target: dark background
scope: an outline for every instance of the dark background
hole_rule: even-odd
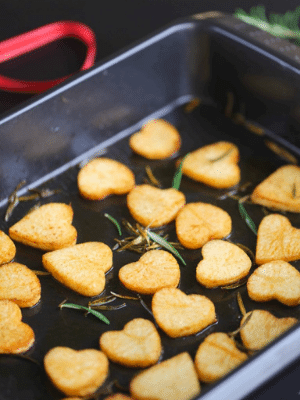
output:
[[[97,41],[97,54],[96,61],[101,61],[158,29],[177,19],[206,11],[220,11],[232,14],[237,8],[241,8],[248,13],[253,6],[264,5],[267,16],[271,13],[284,13],[290,10],[295,10],[299,5],[298,0],[266,0],[262,3],[254,0],[137,0],[41,0],[12,0],[1,3],[0,20],[0,41],[7,39],[49,23],[64,20],[80,21],[88,25],[95,33]],[[52,79],[74,72],[79,68],[84,58],[84,52],[85,48],[74,41],[70,40],[67,42],[57,42],[33,53],[28,56],[23,56],[18,59],[0,65],[0,74],[21,79],[41,80]],[[0,91],[0,113],[9,110],[29,97],[29,95],[4,93]]]
[[[267,16],[271,13],[284,13],[299,6],[299,2],[295,0],[278,1],[266,0],[262,3],[252,0],[232,0],[228,1],[214,0],[109,0],[12,0],[1,3],[0,20],[0,41],[31,30],[52,22],[63,20],[73,20],[85,23],[94,31],[97,41],[97,62],[104,60],[119,51],[179,18],[190,16],[197,13],[216,10],[233,14],[239,7],[248,13],[253,6],[265,5]],[[0,65],[0,74],[17,78],[39,80],[56,78],[76,71],[80,66],[84,58],[84,47],[73,41],[55,43],[33,53]],[[291,400],[300,399],[300,360],[251,396],[247,400],[269,399],[278,400]],[[22,105],[30,96],[22,94],[0,92],[0,113],[4,115],[16,106]]]

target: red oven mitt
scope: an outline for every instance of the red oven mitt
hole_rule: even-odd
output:
[[[86,45],[87,49],[86,56],[80,70],[85,70],[90,68],[94,64],[96,53],[96,40],[94,32],[87,26],[82,23],[71,21],[59,21],[41,27],[31,31],[0,42],[0,63],[7,61],[29,52],[57,40],[65,38],[75,38],[80,40]],[[62,77],[58,79],[43,81],[29,81],[13,79],[0,75],[0,90],[23,93],[40,93],[67,79],[70,75]]]

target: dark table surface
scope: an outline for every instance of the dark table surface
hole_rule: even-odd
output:
[[[198,13],[215,10],[233,14],[239,7],[248,12],[254,6],[261,4],[265,6],[267,15],[272,12],[277,13],[284,13],[290,10],[295,10],[299,5],[298,0],[265,0],[262,4],[252,0],[233,0],[229,1],[213,0],[129,0],[124,1],[116,0],[103,1],[99,0],[11,0],[1,4],[0,21],[0,41],[31,30],[52,22],[63,20],[71,20],[83,22],[89,26],[95,33],[97,42],[97,52],[96,61],[104,60],[129,45],[171,22],[179,18],[188,16]],[[51,79],[76,71],[84,58],[84,49],[75,46],[66,58],[63,47],[59,50],[49,45],[46,51],[40,51],[15,61],[0,65],[0,74],[17,78],[34,79]],[[251,400],[269,399],[278,400],[293,400],[300,399],[300,359],[246,399]],[[22,104],[30,96],[22,94],[15,94],[0,92],[0,114],[3,114]]]

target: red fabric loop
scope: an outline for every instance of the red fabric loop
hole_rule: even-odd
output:
[[[75,38],[80,40],[86,45],[87,49],[86,57],[80,69],[81,70],[89,69],[94,63],[96,55],[96,40],[94,32],[85,24],[71,21],[61,21],[46,25],[31,31],[6,40],[0,43],[0,63],[7,61],[57,40],[64,38]],[[0,75],[0,89],[8,91],[28,93],[40,93],[54,86],[68,78],[70,75],[58,79],[43,81],[28,81],[13,79]]]

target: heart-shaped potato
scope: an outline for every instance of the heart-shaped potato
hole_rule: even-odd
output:
[[[18,305],[13,302],[9,300],[0,300],[0,353],[8,353],[15,354],[24,352],[28,350],[33,344],[35,340],[35,336],[32,328],[28,325],[22,322],[22,314],[20,309]]]
[[[15,256],[16,252],[16,248],[15,245],[8,235],[7,235],[2,231],[0,231],[0,264],[6,263],[12,261]]]
[[[295,318],[288,317],[286,318],[278,318],[273,315],[269,312],[264,310],[254,310],[244,315],[241,321],[241,327],[251,312],[251,317],[241,329],[240,332],[240,336],[245,347],[250,350],[257,350],[261,349],[294,325],[299,321]]]
[[[160,337],[153,323],[148,320],[140,318],[136,318],[127,323],[121,331],[108,331],[102,334],[100,338],[100,348],[107,356],[112,361],[125,366],[137,368],[142,367],[147,367],[154,364],[158,361],[162,350]]]
[[[135,400],[189,400],[200,394],[200,385],[193,362],[189,354],[184,352],[153,366],[134,377],[130,384],[130,393]]]
[[[44,366],[47,374],[54,385],[65,394],[69,396],[85,396],[90,395],[96,391],[102,384],[108,376],[109,368],[109,363],[107,357],[103,352],[93,349],[87,349],[78,351],[67,347],[54,347],[44,356]]]
[[[217,380],[224,376],[243,362],[248,358],[246,354],[240,351],[236,346],[234,340],[230,338],[227,334],[219,332],[209,334],[200,345],[196,353],[195,360],[195,366],[200,380],[209,383]]]
[[[180,269],[176,260],[169,252],[162,250],[150,250],[143,254],[137,262],[130,263],[122,267],[119,271],[119,278],[123,285],[130,290],[143,294],[152,294],[164,287],[177,287],[180,280]]]
[[[106,197],[113,194],[120,195],[128,193],[135,185],[135,178],[133,172],[126,166],[118,161],[102,157],[100,158],[96,158],[92,160],[82,168],[79,172],[77,180],[79,192],[85,198],[89,200],[101,200]]]
[[[48,251],[54,250],[70,246],[75,244],[77,239],[77,232],[74,226],[72,226],[73,214],[72,206],[61,203],[48,203],[31,212],[11,227],[9,229],[9,236],[13,239],[26,245]]]
[[[203,245],[202,252],[203,260],[200,261],[196,269],[196,277],[199,283],[209,288],[212,288],[233,283],[239,280],[247,275],[250,269],[252,264],[251,260],[245,252],[238,246],[229,242],[221,240],[213,240]]]
[[[61,399],[63,400],[82,400],[82,398],[80,397],[72,397],[74,396],[65,398]]]
[[[255,188],[251,196],[251,201],[254,203],[260,204],[264,206],[280,210],[295,212],[300,212],[300,199],[299,195],[300,191],[300,167],[296,165],[284,165],[278,169],[269,176]]]
[[[52,274],[55,279],[71,289],[85,296],[94,296],[99,294],[104,290],[105,284],[105,274],[112,266],[112,251],[106,244],[99,242],[88,242],[73,246],[68,248],[62,249],[47,253],[42,256],[43,267]]]
[[[148,159],[164,159],[170,157],[180,149],[181,143],[181,138],[176,128],[168,122],[160,119],[150,121],[144,125],[140,131],[132,135],[129,140],[129,145],[134,152]]]
[[[41,285],[39,280],[34,272],[24,265],[14,262],[0,266],[0,300],[5,299],[10,300],[14,302],[20,307],[30,307],[38,303],[40,299],[41,295]]]
[[[231,231],[232,225],[231,217],[227,212],[220,208],[211,204],[198,202],[199,203],[190,203],[185,205],[179,212],[176,217],[176,231],[178,239],[183,246],[189,249],[197,249],[203,246],[204,244],[213,239],[220,239],[229,235]]]
[[[146,184],[135,186],[135,188],[127,195],[127,206],[133,218],[144,226],[159,227],[169,223],[174,220],[178,212],[185,204],[185,197],[183,193],[173,188],[165,189],[160,189]]]
[[[275,261],[264,264],[257,268],[249,278],[247,282],[247,288],[249,297],[253,300],[261,302],[268,301],[275,299],[284,304],[290,306],[296,306],[300,304],[300,272],[290,264],[284,261]]]
[[[203,183],[209,186],[221,189],[231,187],[240,182],[240,169],[237,164],[239,160],[239,150],[233,143],[221,141],[200,148],[188,154],[183,161],[182,170],[183,173],[192,179]]]
[[[177,288],[164,288],[154,294],[152,301],[152,309],[155,320],[161,329],[170,337],[181,337],[194,334],[200,331],[216,321],[215,307],[212,301],[205,296],[194,294],[187,295]]]
[[[63,400],[82,400],[82,398],[80,397],[72,397],[74,396],[65,398],[61,399]]]
[[[292,261],[300,259],[300,229],[294,228],[291,224],[287,217],[277,214],[271,214],[264,217],[261,222],[258,229],[257,235],[256,258],[256,264],[262,264],[277,260]]]

